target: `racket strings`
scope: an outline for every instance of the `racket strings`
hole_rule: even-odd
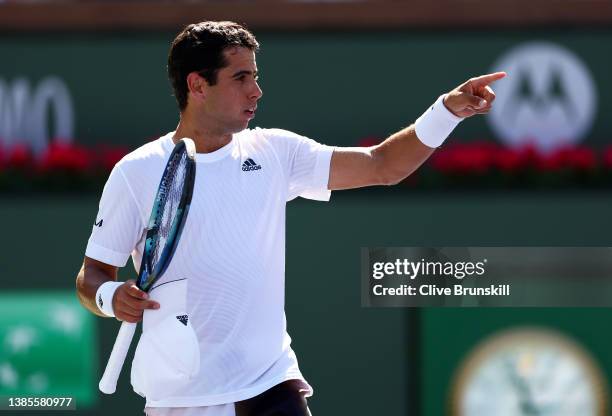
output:
[[[158,230],[157,243],[153,251],[151,258],[151,267],[155,268],[161,257],[167,244],[172,237],[171,233],[177,212],[179,208],[185,182],[185,177],[187,173],[187,156],[185,152],[182,152],[174,163],[169,167],[167,176],[170,182],[165,188],[166,192],[165,201],[161,209],[159,226]]]

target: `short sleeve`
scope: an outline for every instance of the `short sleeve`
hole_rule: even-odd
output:
[[[315,200],[326,201],[330,199],[331,192],[328,187],[331,159],[334,147],[324,145],[306,137],[282,129],[267,129],[265,134],[277,150],[286,174],[288,191],[287,196],[287,202],[299,196]]]
[[[99,208],[86,249],[86,256],[117,267],[123,267],[140,238],[145,228],[141,214],[132,190],[126,178],[118,164],[111,173],[105,185],[99,205]]]

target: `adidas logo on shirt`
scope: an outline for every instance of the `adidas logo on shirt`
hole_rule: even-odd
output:
[[[188,320],[188,315],[179,315],[181,316],[176,316],[176,317],[183,325],[187,326]]]
[[[243,162],[242,167],[242,171],[251,171],[258,170],[262,169],[261,165],[257,164],[250,157]]]

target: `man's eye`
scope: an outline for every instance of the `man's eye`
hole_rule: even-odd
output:
[[[235,79],[242,82],[245,81],[246,77],[246,75],[241,75],[235,78]],[[256,81],[260,80],[259,79],[259,76],[257,75],[252,78]]]

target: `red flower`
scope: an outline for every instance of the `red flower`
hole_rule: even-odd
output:
[[[13,146],[7,153],[6,164],[9,168],[22,170],[26,170],[30,169],[33,165],[33,159],[32,154],[27,146],[20,143]]]
[[[79,145],[72,143],[65,143],[57,141],[52,141],[41,157],[39,163],[39,167],[42,172],[47,172],[55,170],[61,170],[75,172],[84,172],[91,168],[93,164],[93,160],[90,151]]]
[[[129,151],[127,147],[119,146],[121,147],[110,147],[106,145],[101,145],[96,148],[95,154],[98,165],[102,167],[106,171],[112,170],[116,163],[120,161]]]
[[[580,170],[582,171],[595,169],[597,165],[597,159],[595,153],[592,149],[582,146],[577,147],[569,147],[557,150],[550,154],[540,158],[538,166],[541,170],[552,170],[569,169]]]
[[[612,169],[612,145],[606,148],[603,153],[603,162],[604,168],[608,169]]]
[[[465,144],[459,143],[445,146],[433,154],[431,160],[431,166],[441,172],[465,174],[470,173],[484,173],[492,167],[495,159],[494,156],[498,146],[489,142],[474,142]]]
[[[562,168],[566,165],[566,154],[565,150],[556,150],[549,154],[542,155],[537,159],[536,168],[542,171],[551,171],[558,170]]]
[[[579,170],[594,170],[597,166],[597,158],[593,149],[582,146],[575,148],[568,153],[568,162],[569,166],[575,168]]]
[[[570,180],[584,180],[583,173],[596,171],[602,163],[605,169],[612,170],[612,146],[607,147],[602,154],[602,162],[598,158],[598,154],[591,148],[584,146],[567,147],[548,153],[542,153],[532,144],[519,148],[509,148],[490,141],[460,142],[452,141],[435,152],[427,163],[428,167],[438,173],[449,178],[465,175],[479,176],[484,179],[488,174],[504,173],[516,176],[517,183],[525,181],[524,173],[536,180],[538,175],[548,173],[557,176],[558,172],[568,176],[558,176]],[[375,138],[365,138],[359,144],[367,146],[378,143]],[[479,181],[479,178],[471,177],[470,181]]]
[[[525,170],[528,166],[531,156],[529,151],[509,148],[499,148],[496,153],[494,165],[503,172],[510,173]]]

